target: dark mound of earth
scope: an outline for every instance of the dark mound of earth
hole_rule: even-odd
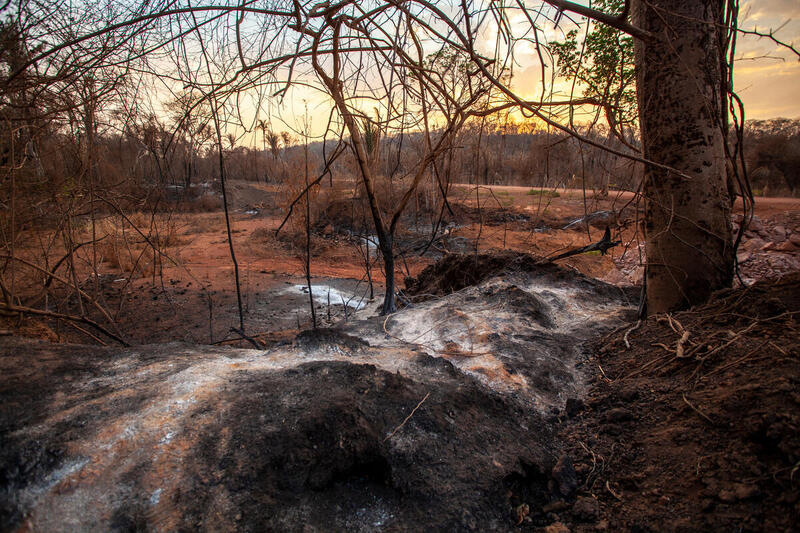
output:
[[[459,217],[470,221],[481,222],[487,225],[501,225],[514,222],[515,226],[524,225],[531,222],[532,218],[529,214],[495,206],[486,206],[478,208],[462,204],[455,204],[454,208]]]
[[[446,295],[480,283],[485,280],[498,276],[508,277],[516,273],[524,272],[534,279],[540,278],[546,280],[548,285],[556,287],[561,286],[576,289],[592,289],[601,298],[614,298],[625,292],[626,299],[635,301],[638,297],[638,289],[623,289],[597,281],[578,272],[552,263],[547,263],[529,254],[507,250],[494,253],[472,254],[450,254],[424,269],[417,277],[405,278],[406,294],[415,301],[421,301],[434,297]]]
[[[445,360],[399,349],[388,357],[407,358],[414,377],[348,361],[357,354],[361,362],[379,354],[364,343],[356,343],[346,360],[313,360],[331,353],[326,341],[341,347],[352,343],[352,338],[325,332],[301,337],[297,347],[281,347],[265,352],[170,344],[121,349],[52,344],[13,338],[0,339],[0,525],[0,530],[86,531],[200,530],[217,531],[512,531],[517,521],[515,510],[523,496],[532,509],[527,518],[545,526],[549,518],[540,510],[553,496],[552,469],[558,457],[551,424],[535,411],[470,379]]]
[[[800,275],[796,273],[776,281],[761,282],[747,288],[720,292],[710,303],[670,316],[652,317],[627,335],[631,348],[625,348],[626,329],[615,333],[595,345],[595,358],[587,364],[596,379],[585,406],[572,406],[575,417],[567,422],[560,436],[570,444],[585,498],[590,498],[594,512],[572,508],[572,531],[594,531],[599,527],[614,531],[800,531],[800,405]]]
[[[349,335],[336,329],[330,328],[318,328],[302,331],[296,336],[293,342],[294,346],[307,350],[312,349],[333,349],[348,352],[357,352],[370,345],[369,343],[357,337]]]
[[[196,463],[190,466],[192,482],[178,505],[194,511],[187,521],[201,520],[214,492],[202,481],[223,470],[222,482],[233,508],[242,514],[236,528],[292,530],[303,524],[319,531],[382,530],[386,531],[435,530],[508,529],[511,521],[503,482],[512,470],[522,472],[522,464],[534,464],[536,472],[548,472],[553,461],[546,451],[547,432],[543,422],[466,382],[430,387],[368,365],[313,362],[278,374],[250,375],[238,381],[218,427],[209,427],[198,446]],[[431,371],[447,374],[456,382],[458,377],[446,363],[431,360]],[[221,448],[216,435],[229,431],[233,437]],[[403,423],[418,404],[419,408]]]
[[[447,255],[435,263],[425,268],[416,278],[410,277],[405,278],[406,292],[409,296],[416,296],[420,299],[425,296],[440,296],[452,293],[464,288],[475,285],[486,279],[505,273],[514,268],[519,269],[535,262],[535,259],[528,255],[515,252],[505,251],[500,253],[490,254],[453,254]]]

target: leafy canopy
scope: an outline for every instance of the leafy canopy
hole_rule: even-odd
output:
[[[569,80],[575,80],[584,87],[584,96],[594,98],[601,102],[610,127],[619,134],[627,127],[635,127],[637,114],[635,83],[633,38],[607,25],[595,22],[582,43],[578,42],[578,29],[567,32],[565,41],[551,44],[551,49],[558,61],[558,74]],[[624,7],[624,0],[597,0],[593,7],[609,13],[620,13]]]

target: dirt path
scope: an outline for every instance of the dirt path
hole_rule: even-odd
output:
[[[755,202],[757,216],[766,217],[782,213],[800,211],[800,198],[778,197],[756,197]],[[528,206],[537,204],[539,195],[530,194],[531,190],[539,190],[535,187],[519,186],[489,185],[480,188],[499,193],[502,198],[504,192],[513,199],[513,206]],[[559,197],[553,198],[552,205],[567,204],[574,204],[575,200],[583,201],[584,191],[580,189],[565,189],[561,188],[553,189],[544,188],[545,192],[558,193]],[[625,203],[633,199],[634,193],[626,191],[609,191],[608,196],[604,198],[595,198],[593,191],[587,190],[585,194],[588,202],[599,200],[607,203],[616,204]],[[464,198],[474,194],[474,185],[464,184],[454,184],[454,188],[460,192]],[[741,209],[741,199],[737,199],[734,209]],[[580,215],[576,211],[572,214]]]

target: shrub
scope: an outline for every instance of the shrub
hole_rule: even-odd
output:
[[[549,198],[555,198],[560,197],[560,193],[555,190],[543,189],[531,188],[527,193],[527,195],[538,196],[543,196]]]
[[[159,254],[153,247],[163,251],[167,248],[173,248],[186,243],[185,237],[180,237],[178,223],[175,217],[160,215],[153,216],[143,213],[134,213],[126,220],[119,216],[109,216],[97,221],[96,234],[98,238],[97,249],[100,259],[109,265],[131,276],[139,275],[143,276],[152,275],[160,264]],[[87,224],[83,232],[91,231]]]

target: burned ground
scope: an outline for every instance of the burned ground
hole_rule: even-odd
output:
[[[598,511],[588,525],[573,512],[570,518],[576,531],[594,531],[598,523],[612,531],[796,531],[800,520],[799,486],[800,442],[800,347],[797,318],[800,314],[800,276],[795,274],[776,281],[761,282],[747,288],[721,292],[710,303],[670,317],[654,317],[627,335],[631,348],[625,346],[626,329],[596,343],[595,356],[584,366],[595,378],[584,409],[569,421],[567,415],[560,436],[570,444],[585,495],[599,500]],[[677,347],[685,332],[689,332],[679,355]]]
[[[367,364],[341,361],[315,361],[280,370],[265,367],[254,353],[229,350],[199,353],[184,345],[114,354],[108,350],[8,341],[4,343],[3,423],[2,529],[26,526],[48,530],[107,529],[122,531],[147,529],[260,530],[342,530],[509,529],[511,515],[505,491],[507,478],[532,468],[547,474],[555,461],[552,434],[540,415],[471,381],[446,361],[412,353],[403,354],[425,371],[426,380],[414,379]],[[18,363],[23,349],[35,374],[48,377],[35,384],[35,395],[24,396],[30,385]],[[224,358],[224,372],[212,376],[220,357]],[[195,369],[204,374],[205,383],[192,382]],[[72,364],[51,364],[55,358]]]
[[[5,337],[1,343],[2,517],[3,529],[86,530],[300,530],[406,531],[410,530],[587,531],[793,530],[798,523],[797,466],[800,461],[797,322],[800,282],[798,275],[721,293],[707,305],[668,317],[653,317],[635,329],[621,322],[627,308],[619,291],[571,292],[560,286],[542,287],[542,280],[517,271],[405,309],[389,320],[368,319],[346,329],[301,334],[295,342],[266,352],[174,344],[126,349],[63,345]],[[434,315],[450,325],[435,334],[453,344],[409,343],[396,334],[411,334],[415,323],[431,324]],[[571,350],[614,325],[621,326],[588,352]],[[492,318],[495,333],[480,337],[480,324]],[[587,326],[579,338],[569,334],[574,320]],[[514,335],[501,329],[504,323],[514,324]],[[470,339],[484,343],[467,350]]]
[[[273,375],[247,375],[234,382],[231,401],[221,397],[221,403],[231,406],[220,414],[221,426],[207,429],[196,472],[191,472],[195,489],[186,493],[186,503],[211,499],[206,484],[198,482],[224,470],[223,487],[232,508],[238,510],[243,518],[236,526],[246,530],[270,529],[290,530],[302,523],[316,530],[377,530],[472,529],[479,525],[499,527],[506,522],[502,481],[508,473],[530,463],[547,472],[552,462],[549,435],[540,419],[468,382],[441,360],[428,366],[437,383],[427,385],[365,365],[342,363],[310,363]],[[393,434],[408,414],[423,398],[427,398],[409,421]],[[224,448],[213,436],[227,431],[232,435]],[[197,506],[201,511],[214,502],[208,501]],[[256,421],[248,413],[261,413]]]
[[[578,272],[552,263],[547,263],[545,259],[536,257],[526,253],[511,251],[468,254],[448,254],[438,261],[422,270],[418,276],[406,278],[406,294],[415,301],[423,301],[432,297],[447,295],[464,288],[476,285],[487,279],[498,277],[508,278],[521,273],[555,287],[569,287],[595,294],[597,299],[614,299],[621,295],[629,300],[638,298],[636,290],[622,289],[597,281]]]
[[[527,515],[533,524],[546,525],[549,517],[541,511],[564,483],[553,478],[561,447],[554,435],[553,411],[562,408],[567,395],[581,396],[585,384],[574,368],[590,335],[620,325],[629,307],[618,289],[566,272],[560,286],[556,276],[517,272],[511,277],[493,277],[451,295],[406,307],[391,317],[352,320],[340,328],[301,333],[293,342],[264,351],[171,344],[124,349],[82,347],[3,338],[0,350],[3,441],[3,524],[49,530],[300,530],[406,531],[425,530],[514,530],[521,501],[535,510]],[[403,339],[434,320],[440,344]],[[588,327],[577,336],[569,331],[578,321]]]
[[[0,530],[303,530],[423,530],[576,531],[797,530],[798,518],[798,425],[797,276],[720,294],[711,304],[671,317],[655,317],[631,332],[639,290],[605,284],[573,270],[600,277],[618,267],[633,280],[640,255],[570,257],[566,267],[538,264],[537,258],[515,252],[448,254],[444,239],[436,242],[443,260],[423,271],[430,258],[409,259],[409,305],[389,318],[372,316],[377,300],[361,311],[335,309],[332,322],[348,317],[335,328],[297,334],[306,325],[298,310],[307,310],[308,295],[292,290],[301,282],[301,260],[274,238],[274,220],[263,213],[239,219],[236,236],[245,237],[244,294],[249,331],[272,347],[268,352],[196,345],[224,338],[236,312],[229,272],[217,271],[228,260],[221,228],[195,233],[184,254],[199,258],[201,249],[215,252],[209,263],[192,266],[199,279],[182,279],[175,268],[159,284],[109,277],[111,287],[122,284],[119,324],[133,328],[132,342],[184,339],[193,342],[126,349],[51,344],[0,336]],[[764,218],[761,230],[746,234],[740,260],[744,282],[796,268],[798,218],[775,214]],[[532,215],[497,227],[488,216],[480,226],[454,228],[447,238],[471,245],[479,232],[490,249],[508,245],[543,256],[586,243],[587,233],[549,230],[529,233]],[[314,282],[361,296],[365,290],[357,261],[341,252],[355,246],[343,236],[322,232]],[[681,358],[675,357],[682,328],[689,332]],[[62,325],[47,337],[90,339],[83,335],[65,336]],[[319,301],[318,317],[331,309]]]

